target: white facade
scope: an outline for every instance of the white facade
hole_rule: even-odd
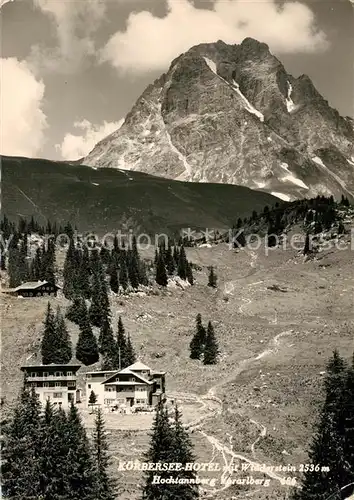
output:
[[[96,398],[96,404],[107,407],[112,406],[124,406],[128,407],[137,406],[146,406],[155,404],[164,391],[164,372],[155,372],[141,362],[138,362],[122,370],[110,372],[106,371],[88,372],[86,375],[86,407],[90,406],[89,402],[91,391],[95,392]]]

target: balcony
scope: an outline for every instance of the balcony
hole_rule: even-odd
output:
[[[59,376],[51,375],[51,374],[45,377],[41,376],[37,376],[33,377],[29,376],[25,379],[29,382],[33,382],[42,381],[44,382],[49,381],[61,381],[72,380],[76,381],[77,378],[76,375],[67,375]]]

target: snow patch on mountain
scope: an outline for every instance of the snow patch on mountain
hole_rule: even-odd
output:
[[[265,187],[266,186],[266,182],[262,181],[254,181],[255,185],[256,183],[257,188],[261,188],[260,189]]]
[[[291,197],[290,196],[283,193],[277,192],[271,192],[272,195],[281,199],[284,201],[290,201]]]
[[[351,158],[353,159],[347,159],[347,161],[350,165],[354,166],[354,157]]]
[[[231,87],[234,88],[234,89],[244,102],[246,110],[253,114],[257,116],[261,122],[264,122],[264,115],[255,108],[242,93],[239,88],[239,84],[233,80],[233,83]]]
[[[296,107],[291,97],[293,89],[292,86],[289,81],[287,82],[288,86],[288,92],[286,100],[286,104],[288,112],[291,113]]]
[[[216,66],[215,62],[210,59],[206,57],[204,57],[204,59],[206,63],[213,73],[218,76],[217,73]]]
[[[346,185],[344,181],[330,170],[323,162],[321,158],[316,156],[317,157],[312,157],[312,161],[313,161],[334,178],[341,186],[350,196],[354,196],[354,193],[348,190]]]
[[[202,57],[212,72],[222,80],[241,97],[242,100],[247,111],[257,116],[262,123],[264,120],[264,115],[255,108],[248,100],[244,95],[239,88],[239,85],[234,79],[231,84],[224,79],[224,78],[217,74],[216,63],[207,57]]]
[[[303,181],[295,176],[294,175],[289,169],[288,163],[282,162],[280,165],[282,169],[284,169],[287,173],[285,176],[280,178],[279,180],[283,182],[290,182],[308,190],[309,188]]]

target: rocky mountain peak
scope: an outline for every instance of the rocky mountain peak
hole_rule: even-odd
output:
[[[252,38],[247,38],[240,44],[229,45],[220,40],[214,43],[203,43],[193,47],[173,60],[168,71],[146,88],[128,114],[122,127],[98,144],[82,163],[97,167],[105,166],[135,170],[179,180],[238,184],[274,193],[284,199],[321,194],[354,196],[354,137],[352,121],[341,117],[319,93],[308,76],[303,75],[298,78],[289,75],[283,65],[270,51],[267,45]]]

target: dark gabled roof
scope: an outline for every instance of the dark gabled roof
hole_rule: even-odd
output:
[[[130,375],[135,377],[147,384],[151,385],[153,382],[146,379],[139,374],[138,374],[135,372],[128,370],[128,368],[125,369],[117,372],[102,382],[100,383],[103,384],[103,385],[107,383],[118,375],[122,374],[123,375]]]

